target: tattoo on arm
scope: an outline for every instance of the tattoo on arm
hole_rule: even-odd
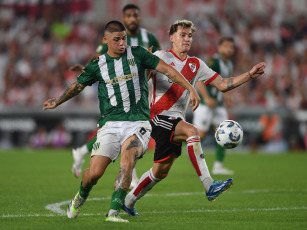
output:
[[[174,82],[176,82],[176,76],[172,75],[169,73],[167,73],[166,76]]]
[[[65,91],[56,101],[57,105],[59,105],[63,103],[73,97],[80,93],[85,87],[86,86],[82,84],[76,81],[77,82],[72,83]]]
[[[235,88],[233,81],[233,78],[229,78],[227,84],[227,91]]]

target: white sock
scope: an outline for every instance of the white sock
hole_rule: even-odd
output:
[[[190,136],[186,141],[187,143],[188,155],[192,164],[196,171],[207,193],[209,189],[210,187],[210,183],[214,181],[213,180],[209,172],[208,167],[205,160],[200,141],[200,137],[198,136]]]
[[[78,148],[78,150],[83,158],[84,157],[89,153],[89,151],[86,144]]]
[[[139,179],[138,178],[136,171],[136,170],[135,166],[133,169],[132,176],[132,181],[135,183],[137,183]]]
[[[125,205],[129,208],[133,208],[136,202],[142,197],[161,180],[157,178],[154,177],[152,171],[152,167],[151,169],[143,174],[138,182],[138,183],[127,195],[125,199]]]

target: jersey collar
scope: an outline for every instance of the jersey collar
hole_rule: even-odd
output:
[[[182,59],[175,54],[171,48],[169,51],[170,52],[178,59],[183,62],[187,59],[188,55],[187,56],[185,59]]]

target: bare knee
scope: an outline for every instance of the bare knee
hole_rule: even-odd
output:
[[[104,173],[99,170],[95,170],[95,169],[93,170],[89,170],[88,175],[89,181],[91,185],[95,185],[96,184],[103,174]]]
[[[193,125],[190,125],[186,132],[187,132],[187,134],[188,138],[192,136],[199,136],[199,132],[197,128]]]
[[[169,168],[161,168],[157,169],[153,168],[153,174],[155,178],[157,178],[161,180],[167,177],[167,176],[169,172]]]

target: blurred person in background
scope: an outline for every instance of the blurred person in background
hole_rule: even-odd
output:
[[[126,28],[127,32],[127,45],[132,46],[141,46],[154,52],[160,49],[159,43],[157,39],[154,35],[144,28],[140,28],[141,18],[141,14],[140,10],[138,6],[133,4],[129,4],[124,6],[122,20]],[[92,151],[93,145],[96,141],[97,137],[96,136],[80,147],[72,150],[73,154],[74,163],[73,161],[72,171],[76,178],[81,175],[82,167],[84,161],[84,157]],[[108,47],[102,39],[102,43],[97,47],[96,51],[98,56],[107,52]],[[134,167],[132,176],[131,189],[135,186],[138,181],[138,176]],[[78,72],[82,73],[82,66],[77,65],[72,68]],[[152,87],[149,81],[149,91]],[[151,95],[150,91],[148,95]]]
[[[210,85],[206,86],[202,82],[198,82],[196,85],[197,88],[201,97],[201,103],[198,109],[194,112],[193,123],[198,129],[200,138],[202,140],[206,137],[207,133],[211,127],[215,130],[219,124],[223,121],[228,119],[227,109],[226,107],[232,106],[233,102],[231,98],[229,93],[222,93],[216,88]],[[209,67],[224,78],[228,78],[232,76],[233,70],[233,64],[231,60],[234,54],[235,50],[235,46],[233,38],[229,37],[223,37],[219,42],[218,48],[218,52],[211,58],[207,62],[208,67]],[[232,175],[234,172],[228,169],[223,166],[226,150],[216,143],[215,148],[216,156],[214,164],[212,170],[212,174]]]

